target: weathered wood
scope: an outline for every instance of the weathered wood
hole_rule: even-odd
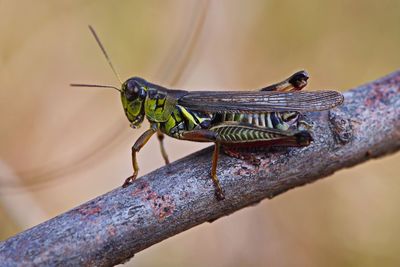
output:
[[[134,184],[124,189],[118,188],[110,192],[0,243],[0,261],[2,266],[30,265],[51,266],[109,266],[123,262],[130,258],[136,253],[167,238],[204,222],[214,220],[267,198],[271,198],[292,188],[306,184],[327,176],[340,169],[353,166],[369,159],[379,157],[400,150],[400,70],[388,76],[346,92],[344,105],[329,112],[313,113],[307,115],[315,124],[313,134],[315,140],[309,147],[276,149],[272,152],[257,154],[258,164],[235,159],[222,155],[218,167],[218,174],[227,198],[220,202],[215,199],[213,185],[209,175],[211,164],[211,149],[208,148],[188,156],[138,179]]]

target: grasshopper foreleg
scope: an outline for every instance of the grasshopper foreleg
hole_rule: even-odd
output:
[[[140,136],[132,147],[132,157],[133,175],[127,178],[122,186],[122,187],[126,187],[132,183],[137,177],[139,169],[136,156],[137,154],[144,145],[148,142],[152,135],[156,132],[156,128],[153,127],[147,130]]]

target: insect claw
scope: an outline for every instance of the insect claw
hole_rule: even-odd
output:
[[[127,178],[126,179],[123,184],[122,187],[123,188],[125,188],[132,184],[133,180],[135,179],[134,176],[131,176]]]
[[[219,189],[215,190],[215,195],[217,200],[220,201],[224,200],[225,198],[224,191],[223,193],[222,189],[218,190]]]

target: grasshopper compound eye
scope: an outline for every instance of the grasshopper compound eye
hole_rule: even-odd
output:
[[[143,100],[146,96],[146,92],[138,82],[134,79],[128,79],[130,80],[126,81],[124,90],[125,96],[128,101],[133,101],[137,99]]]

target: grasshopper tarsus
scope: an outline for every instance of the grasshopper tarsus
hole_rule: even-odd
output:
[[[127,178],[126,179],[123,184],[122,187],[123,188],[125,188],[132,184],[134,180],[135,180],[133,176],[131,176]]]
[[[225,199],[225,195],[222,189],[221,190],[215,189],[215,195],[217,200],[220,201],[224,200]]]

